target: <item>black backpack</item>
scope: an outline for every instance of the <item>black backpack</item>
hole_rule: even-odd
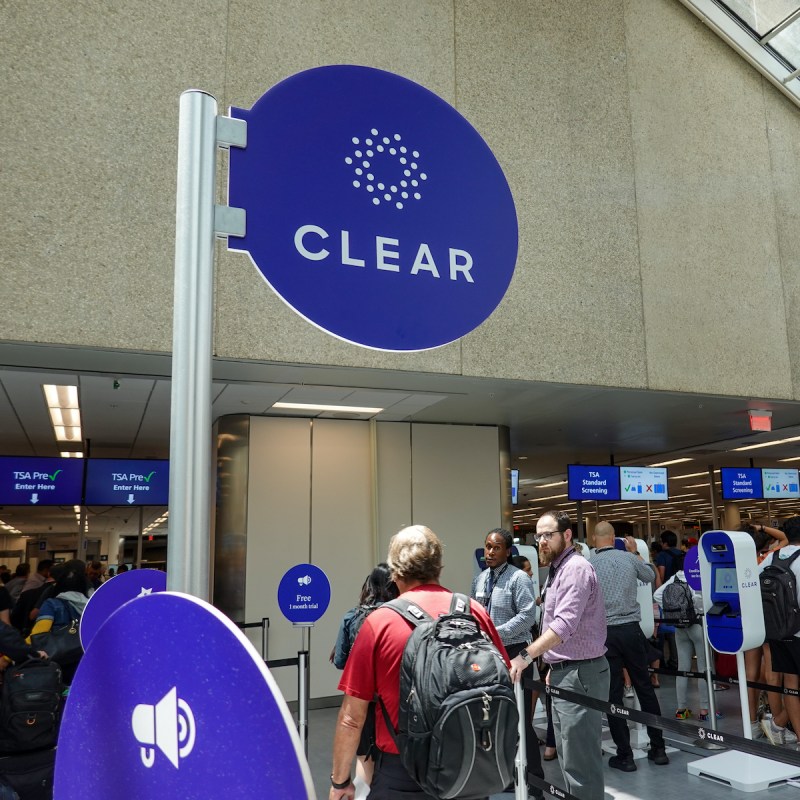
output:
[[[665,567],[664,582],[683,569],[685,557],[685,553],[677,548],[672,548],[666,552],[671,556],[670,564]]]
[[[699,622],[698,616],[695,610],[692,591],[686,582],[682,581],[675,577],[672,583],[665,586],[662,596],[662,604],[663,612],[661,622],[680,628],[686,628]]]
[[[791,639],[800,629],[800,608],[798,604],[796,576],[791,570],[791,565],[800,555],[800,548],[793,555],[786,559],[780,559],[777,552],[773,553],[770,564],[762,569],[759,577],[765,627],[765,636],[767,640]]]
[[[499,651],[471,613],[468,598],[462,594],[453,594],[449,612],[435,620],[412,602],[399,598],[385,604],[416,626],[405,646],[401,664],[398,730],[393,726],[383,702],[379,699],[388,728],[398,747],[402,763],[411,776],[425,792],[443,800],[482,798],[502,791],[513,781],[519,719],[510,674]]]
[[[18,752],[53,746],[56,742],[58,731],[59,713],[63,687],[60,667],[53,661],[30,659],[15,666],[9,666],[5,672],[0,702],[0,752]]]

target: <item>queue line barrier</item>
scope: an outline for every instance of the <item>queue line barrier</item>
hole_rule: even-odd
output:
[[[775,693],[793,696],[800,696],[800,690],[752,681],[746,681],[746,687]],[[657,674],[662,675],[706,679],[706,674],[692,671],[678,670],[674,670],[666,668],[658,668],[648,667],[648,671],[652,674]],[[716,674],[712,674],[712,680],[716,683],[723,683],[738,686],[740,682],[737,676],[721,676]]]
[[[238,627],[243,630],[247,629],[262,628],[262,657],[267,667],[271,670],[284,667],[298,667],[298,706],[297,723],[298,733],[304,748],[306,758],[308,754],[308,735],[310,683],[309,664],[309,650],[298,651],[296,658],[273,659],[269,661],[269,633],[270,621],[269,617],[263,617],[260,622],[246,623],[238,623]]]
[[[552,687],[542,681],[525,678],[523,687],[600,711],[606,714],[644,725],[672,731],[689,738],[712,742],[717,745],[795,766],[800,770],[800,752],[748,739],[743,736],[716,731],[709,727],[652,714],[636,709],[614,704],[558,687]],[[561,800],[578,800],[563,788],[528,773],[528,781]],[[696,677],[700,673],[693,673]]]

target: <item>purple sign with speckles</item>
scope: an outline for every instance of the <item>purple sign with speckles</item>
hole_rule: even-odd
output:
[[[216,608],[192,596],[171,592],[157,592],[130,601],[117,610],[97,632],[76,673],[65,709],[57,748],[54,796],[61,800],[85,800],[87,793],[95,800],[141,800],[231,798],[239,800],[262,800],[266,797],[314,800],[315,795],[309,769],[288,708],[264,662],[243,634]],[[87,786],[87,771],[101,767],[106,777]]]
[[[93,593],[83,612],[79,631],[83,648],[86,650],[101,626],[111,615],[123,605],[134,598],[167,590],[166,572],[152,569],[138,569],[117,575],[104,583]]]

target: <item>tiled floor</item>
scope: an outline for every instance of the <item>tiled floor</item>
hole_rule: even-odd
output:
[[[644,759],[637,762],[638,772],[624,773],[606,767],[606,799],[629,800],[633,798],[667,800],[685,800],[689,797],[705,800],[729,800],[734,797],[774,797],[788,800],[800,797],[800,784],[777,786],[756,794],[738,792],[725,785],[687,774],[686,764],[703,757],[703,752],[692,747],[690,741],[683,742],[667,732],[668,745],[679,745],[681,749],[670,753],[671,764],[659,767]],[[309,723],[309,763],[317,792],[318,800],[324,800],[328,794],[332,741],[337,709],[328,708],[311,711]],[[734,686],[731,690],[715,692],[718,708],[725,715],[718,723],[719,730],[742,734],[738,691]],[[663,714],[671,717],[676,709],[674,679],[662,675],[659,696]],[[563,785],[558,761],[544,762],[545,776],[557,785]],[[493,800],[511,800],[512,794],[494,795]],[[690,693],[690,705],[697,709],[696,699]]]

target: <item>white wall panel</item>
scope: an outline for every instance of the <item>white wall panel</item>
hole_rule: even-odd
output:
[[[294,565],[307,562],[309,555],[309,508],[311,468],[310,427],[308,420],[264,417],[252,417],[250,423],[250,455],[248,501],[247,546],[246,622],[260,621],[263,616],[271,618],[269,659],[293,658],[301,648],[301,633],[284,618],[277,605],[277,591],[281,576]],[[288,667],[277,669],[274,673],[286,700],[296,699],[297,669]],[[250,632],[251,640],[260,651],[260,630]]]
[[[411,508],[411,424],[400,422],[384,422],[376,424],[377,448],[377,484],[378,554],[380,560],[385,560],[388,550],[388,542],[394,534],[412,521]]]
[[[370,450],[370,423],[362,421],[316,419],[313,424],[312,445],[312,509],[311,546],[312,562],[328,574],[332,588],[331,604],[327,612],[311,631],[311,697],[335,695],[341,673],[329,663],[329,655],[334,644],[342,615],[357,603],[363,581],[377,561],[373,548],[371,491],[372,477]]]
[[[427,525],[445,542],[444,565],[442,583],[451,590],[469,592],[473,573],[472,559],[475,548],[482,546],[487,531],[500,525],[502,520],[498,431],[496,427],[415,424],[412,431],[413,523]]]

